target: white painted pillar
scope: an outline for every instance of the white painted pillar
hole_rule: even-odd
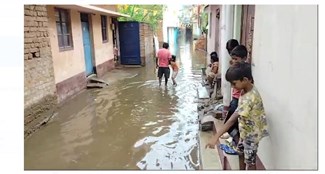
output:
[[[224,106],[229,106],[229,104],[231,100],[231,87],[230,82],[226,81],[225,76],[226,72],[229,67],[230,56],[229,55],[226,49],[226,42],[233,37],[233,33],[234,15],[234,6],[232,5],[222,5],[221,9],[220,20],[221,25],[220,26],[220,45],[219,49],[221,65],[221,71],[222,81],[221,90],[223,97],[223,102]]]
[[[208,17],[208,33],[206,34],[207,44],[207,50],[206,61],[208,65],[210,62],[210,58],[209,54],[211,53],[212,47],[212,42],[211,38],[212,32],[211,27],[212,29],[212,5],[210,5],[206,8],[209,8],[207,9]]]
[[[241,35],[241,26],[242,10],[242,5],[235,5],[234,10],[234,18],[233,39],[235,39],[239,41],[240,41]]]
[[[210,5],[209,8],[209,26],[207,38],[207,57],[207,62],[210,63],[210,53],[214,51],[216,51],[219,53],[218,50],[216,50],[216,31],[217,23],[216,14],[216,10],[218,6],[216,5]]]

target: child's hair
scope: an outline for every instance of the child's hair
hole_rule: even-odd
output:
[[[236,80],[243,80],[244,76],[245,77],[249,80],[253,80],[252,72],[251,69],[251,65],[249,63],[245,62],[240,62],[235,65],[236,66],[231,67],[227,70],[226,75],[225,77],[228,82],[232,82]]]
[[[218,62],[219,60],[217,52],[213,51],[215,52],[211,52],[210,55],[210,60],[211,58],[213,62]]]
[[[169,44],[165,42],[164,42],[162,47],[166,49],[170,48],[169,47]]]
[[[215,56],[213,55],[218,56],[217,52],[215,51],[214,51],[210,53],[210,56]]]
[[[176,56],[174,55],[172,55],[171,61],[175,62],[176,60]]]
[[[241,58],[244,59],[247,57],[247,48],[243,45],[239,45],[237,46],[231,51],[230,55],[232,56],[236,56]]]
[[[233,49],[240,44],[239,43],[238,41],[234,39],[229,39],[231,40],[228,40],[226,44],[226,48],[229,54],[230,54]]]

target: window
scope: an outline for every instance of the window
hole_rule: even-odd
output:
[[[102,14],[101,19],[102,34],[102,41],[105,42],[103,43],[108,42],[107,26],[107,16],[103,16]]]
[[[73,48],[72,38],[70,20],[70,13],[67,11],[69,10],[55,8],[55,11],[56,23],[58,38],[58,42],[60,50],[69,50]]]

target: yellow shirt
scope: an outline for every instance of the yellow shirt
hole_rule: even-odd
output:
[[[252,90],[241,96],[240,96],[239,100],[238,107],[235,111],[240,115],[238,119],[239,125],[240,138],[244,139],[248,139],[255,142],[259,142],[262,138],[268,135],[266,118],[262,99],[258,91],[255,86],[252,89]]]

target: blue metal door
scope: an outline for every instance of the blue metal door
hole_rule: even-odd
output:
[[[92,49],[90,37],[89,26],[88,18],[88,14],[84,14],[81,14],[82,31],[83,39],[84,54],[86,69],[86,74],[87,76],[94,73],[93,65],[92,60]],[[86,19],[85,15],[87,15],[87,21]]]
[[[119,22],[118,24],[119,32],[120,48],[121,64],[128,65],[141,65],[140,48],[139,27],[139,22]]]

